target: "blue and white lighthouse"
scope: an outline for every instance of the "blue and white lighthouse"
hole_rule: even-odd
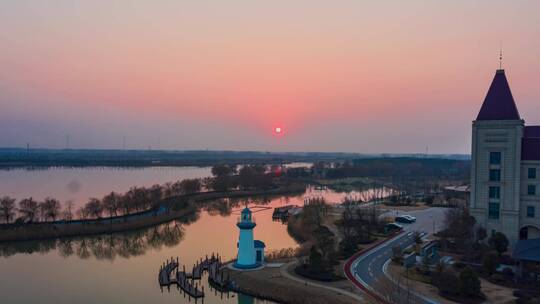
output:
[[[262,241],[254,240],[253,233],[253,229],[257,226],[252,216],[252,211],[247,207],[242,210],[241,215],[237,223],[237,226],[240,230],[238,245],[238,251],[237,260],[234,265],[235,268],[245,269],[258,268],[264,261],[264,249],[265,245]]]

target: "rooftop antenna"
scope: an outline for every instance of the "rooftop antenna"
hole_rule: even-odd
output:
[[[503,58],[502,43],[500,43],[499,56],[499,70],[502,70],[502,62]]]

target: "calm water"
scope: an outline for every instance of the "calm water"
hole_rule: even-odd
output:
[[[20,169],[8,170],[0,170],[0,195],[8,195],[18,199],[29,197],[40,200],[48,196],[58,199],[63,203],[72,200],[77,207],[84,205],[91,196],[100,198],[112,191],[122,193],[134,186],[150,186],[154,184],[162,184],[168,182],[173,182],[188,178],[203,178],[211,175],[211,167],[155,167],[133,168],[100,167],[78,168],[65,168],[60,167],[56,168],[33,170]]]
[[[246,203],[273,207],[291,204],[302,205],[305,198],[311,196],[323,196],[333,202],[338,202],[348,194],[310,188],[304,195],[275,198],[264,201],[219,201],[207,203],[203,209],[193,216],[156,227],[134,232],[105,236],[67,240],[5,244],[0,244],[0,303],[190,303],[175,290],[160,292],[157,281],[158,266],[168,258],[178,256],[181,264],[192,265],[197,259],[213,252],[219,252],[225,260],[235,258],[238,230],[235,225],[238,211]],[[49,195],[67,201],[85,202],[88,197],[101,196],[110,191],[124,191],[133,185],[144,186],[187,178],[204,177],[210,174],[210,168],[155,168],[133,169],[99,168],[0,171],[0,194],[7,194],[18,198],[33,196],[38,199]],[[287,233],[286,226],[271,220],[272,208],[254,213],[258,224],[254,231],[256,239],[264,240],[268,250],[296,247],[296,243]],[[207,280],[203,279],[207,296],[204,303],[269,303],[232,293],[231,297],[223,299],[208,292]],[[75,191],[70,185],[74,180],[78,184]]]
[[[202,211],[194,218],[188,219],[194,222],[177,221],[144,230],[110,236],[76,239],[69,241],[57,241],[35,242],[0,245],[0,250],[4,256],[0,258],[0,287],[1,303],[188,303],[175,288],[161,293],[157,283],[157,272],[160,264],[170,257],[179,257],[181,263],[191,267],[197,259],[213,252],[219,252],[226,260],[234,258],[238,233],[234,208],[232,214],[221,216],[219,210]],[[255,229],[255,237],[265,241],[269,249],[295,247],[296,243],[288,236],[285,225],[271,220],[272,209],[256,213],[258,225]],[[222,300],[217,296],[208,292],[207,279],[202,279],[207,294],[204,303],[266,303],[249,297],[241,299],[238,295],[231,293],[231,298]],[[270,205],[279,204],[281,200],[274,200]],[[216,202],[216,207],[224,202]]]

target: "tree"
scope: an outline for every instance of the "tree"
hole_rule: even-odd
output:
[[[19,203],[19,211],[25,220],[29,222],[33,222],[37,220],[38,212],[38,202],[34,200],[31,196],[30,198],[22,199]]]
[[[185,179],[181,181],[180,186],[181,190],[183,194],[191,194],[195,193],[200,192],[202,185],[200,180],[198,179]]]
[[[401,247],[399,246],[396,246],[392,247],[392,258],[391,258],[393,262],[400,264],[403,262],[403,252]]]
[[[244,189],[249,189],[253,188],[262,189],[270,187],[272,184],[272,174],[267,174],[267,167],[263,165],[244,165],[239,171],[238,178],[239,186]]]
[[[119,215],[118,214],[118,210],[120,209],[120,202],[121,198],[120,195],[114,192],[111,192],[103,197],[102,202],[104,210],[106,210],[110,217]]]
[[[342,235],[342,240],[340,243],[340,249],[343,255],[347,257],[353,254],[358,249],[357,238],[355,234],[355,229],[354,229],[356,222],[355,217],[354,219],[353,204],[349,198],[345,198],[342,204],[344,208],[340,219],[336,223]]]
[[[170,197],[174,195],[173,184],[170,182],[168,182],[163,185],[163,195],[165,198]]]
[[[501,257],[502,253],[506,252],[508,248],[509,242],[507,238],[504,234],[500,232],[497,232],[491,236],[488,240],[488,244],[495,250],[499,253],[499,257],[500,255]]]
[[[212,167],[211,171],[214,177],[211,186],[215,191],[225,191],[231,188],[233,185],[232,175],[234,175],[237,171],[236,166],[232,166],[226,165],[220,164],[222,165],[216,165]]]
[[[142,211],[146,209],[147,209],[149,199],[147,193],[146,189],[139,187],[132,187],[124,196],[125,200],[124,202],[131,205],[130,206],[130,207],[135,209],[138,211]]]
[[[48,219],[52,219],[52,221],[55,221],[59,214],[61,209],[61,205],[59,201],[53,198],[47,197],[44,201],[39,204],[39,207],[43,217],[46,221]]]
[[[10,223],[13,218],[15,215],[15,199],[8,196],[3,196],[5,197],[0,198],[0,217],[4,219],[6,223]]]
[[[310,250],[309,260],[309,264],[308,265],[310,270],[314,273],[320,273],[324,272],[323,261],[321,253],[319,251],[315,245],[313,245]]]
[[[304,220],[308,226],[313,226],[315,229],[320,227],[326,214],[328,209],[328,205],[323,197],[316,197],[312,198],[309,198],[304,201],[304,206],[302,214]]]
[[[79,208],[76,212],[76,214],[79,219],[83,219],[83,220],[88,218],[88,214],[86,208],[82,207],[83,208]]]
[[[63,212],[63,216],[64,220],[68,220],[68,221],[73,219],[73,209],[74,205],[73,201],[68,201],[65,203],[65,207]]]
[[[485,273],[489,275],[493,274],[498,266],[499,262],[499,257],[496,253],[492,252],[489,252],[483,255],[482,264]]]
[[[326,228],[328,227],[321,227],[313,232],[316,242],[317,246],[320,250],[322,256],[323,268],[329,269],[337,263],[336,246],[335,239],[333,233]]]
[[[456,244],[457,249],[464,251],[470,250],[474,241],[473,236],[474,238],[474,226],[476,222],[474,217],[470,216],[469,212],[467,208],[451,208],[446,211],[444,220],[444,224],[445,228],[442,234],[444,237],[448,237],[454,240]]]
[[[101,216],[103,212],[103,206],[100,200],[96,198],[90,198],[88,202],[86,204],[84,208],[89,216],[96,218],[101,218]]]
[[[378,226],[379,222],[377,211],[374,205],[372,205],[372,208],[356,208],[356,219],[355,228],[356,234],[359,239],[360,243],[368,243],[373,240],[372,236]]]
[[[217,164],[219,165],[214,165],[211,170],[212,175],[215,177],[228,176],[232,175],[236,173],[236,166],[232,166],[221,164]]]
[[[244,165],[239,171],[238,177],[239,179],[239,186],[243,189],[249,189],[255,187],[256,173],[253,167],[249,165]]]
[[[132,203],[131,202],[130,197],[128,194],[129,192],[125,194],[121,196],[120,196],[118,204],[119,204],[119,209],[121,209],[124,215],[126,215],[130,214],[133,209]]]
[[[446,270],[446,267],[444,263],[440,261],[435,265],[432,282],[437,286],[441,276]]]
[[[155,184],[147,190],[147,198],[150,203],[149,204],[151,208],[159,206],[163,197],[163,191],[161,186],[157,184]]]
[[[481,284],[477,274],[470,267],[466,267],[459,275],[459,291],[461,295],[469,297],[476,297],[481,295]]]
[[[454,295],[459,293],[459,280],[455,273],[452,271],[448,271],[441,273],[441,274],[438,279],[437,286],[439,290],[442,294],[447,294]]]
[[[477,242],[482,242],[487,236],[487,232],[485,228],[481,226],[478,226],[476,230],[476,236]]]

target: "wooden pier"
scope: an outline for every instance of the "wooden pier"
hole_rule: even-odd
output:
[[[181,271],[178,257],[176,260],[172,258],[161,265],[158,275],[158,281],[161,288],[166,287],[170,292],[170,286],[175,285],[185,293],[183,294],[196,299],[204,297],[204,287],[198,282],[202,277],[205,271],[209,273],[208,280],[211,285],[220,291],[225,291],[229,281],[229,277],[225,278],[222,269],[221,256],[213,254],[210,257],[206,256],[205,259],[200,259],[193,267],[191,272],[186,272],[184,265]]]

